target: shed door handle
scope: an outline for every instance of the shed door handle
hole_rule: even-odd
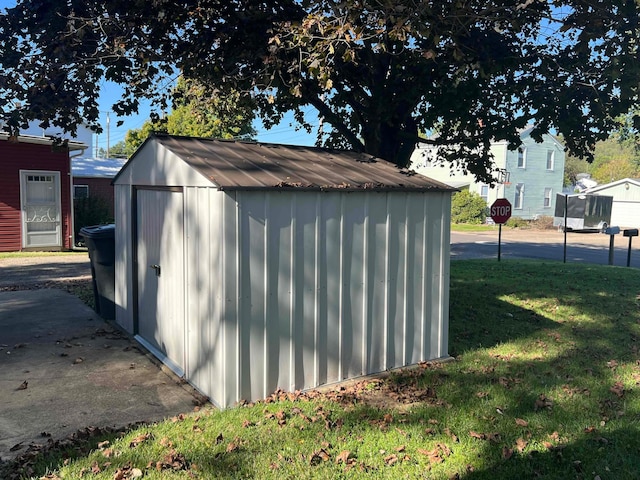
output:
[[[150,268],[154,269],[157,277],[159,277],[161,274],[161,269],[160,265],[154,264],[149,266],[151,267]]]

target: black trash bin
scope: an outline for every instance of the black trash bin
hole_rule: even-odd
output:
[[[93,226],[83,227],[79,233],[85,239],[85,243],[88,249],[92,273],[95,307],[96,312],[103,318],[109,320],[115,319],[115,224]]]

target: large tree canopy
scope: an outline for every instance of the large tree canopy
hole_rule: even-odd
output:
[[[141,97],[154,98],[160,106],[167,100],[164,88],[176,71],[211,86],[221,98],[232,92],[241,92],[268,126],[275,123],[291,109],[305,128],[303,108],[314,106],[329,131],[319,132],[319,139],[331,146],[349,147],[407,166],[416,141],[436,142],[441,156],[460,162],[480,178],[489,180],[491,167],[489,145],[492,140],[508,140],[514,149],[519,143],[518,130],[534,122],[533,138],[551,130],[562,134],[571,153],[588,157],[596,141],[607,137],[615,118],[638,105],[640,70],[638,55],[639,5],[636,0],[158,0],[20,0],[0,18],[0,95],[3,117],[15,128],[25,119],[41,119],[69,129],[80,121],[97,122],[97,87],[103,79],[119,82],[126,89],[123,98],[113,109],[122,114],[135,110]],[[420,132],[438,133],[422,140]]]
[[[155,120],[149,119],[143,124],[141,128],[128,131],[122,144],[124,154],[128,157],[132,155],[145,140],[154,132],[163,132],[175,135],[229,139],[236,138],[248,140],[252,139],[256,132],[252,125],[254,113],[247,102],[243,102],[237,92],[221,97],[212,93],[208,87],[194,80],[186,80],[180,77],[175,88],[172,93],[174,102],[171,113],[164,118]]]

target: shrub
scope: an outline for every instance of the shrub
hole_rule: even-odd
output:
[[[74,200],[74,231],[77,243],[79,240],[79,232],[83,227],[111,223],[114,221],[108,201],[100,197],[95,196],[93,197],[80,198]]]
[[[512,228],[521,228],[525,229],[531,227],[532,223],[532,221],[524,219],[520,217],[511,217],[505,224],[505,226]]]
[[[452,215],[451,219],[453,223],[458,223],[481,224],[485,222],[487,205],[484,199],[476,193],[473,193],[468,190],[463,190],[453,195],[452,200]]]
[[[553,225],[554,220],[553,216],[540,216],[531,223],[535,228],[545,230],[549,230],[558,228]]]

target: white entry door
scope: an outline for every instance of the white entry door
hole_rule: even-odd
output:
[[[183,237],[183,196],[181,191],[163,190],[148,190],[138,189],[137,194],[137,298],[137,332],[139,340],[148,348],[152,349],[177,375],[183,375],[185,368],[185,335]]]
[[[22,223],[22,248],[39,247],[62,247],[60,188],[60,173],[53,171],[20,171],[21,185]]]

